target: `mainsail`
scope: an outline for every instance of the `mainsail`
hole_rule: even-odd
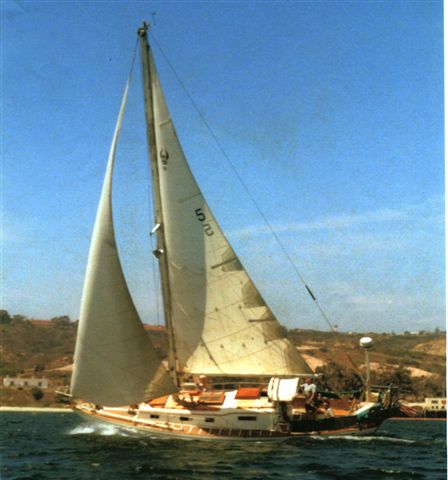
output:
[[[90,251],[84,287],[75,353],[74,369],[71,385],[71,394],[75,397],[97,404],[113,406],[133,404],[176,390],[169,376],[143,327],[131,297],[122,271],[115,240],[112,212],[112,179],[115,153],[129,86],[129,77],[122,103],[113,139],[96,220]]]
[[[224,235],[211,212],[191,172],[178,139],[166,104],[150,49],[146,47],[147,60],[142,63],[149,69],[156,138],[158,182],[154,186],[159,192],[162,213],[163,221],[158,235],[163,235],[165,250],[157,253],[165,256],[164,260],[167,270],[164,274],[168,279],[170,300],[169,311],[178,371],[191,374],[237,375],[289,375],[311,373],[310,369],[292,344],[281,336],[279,323],[252,282]]]

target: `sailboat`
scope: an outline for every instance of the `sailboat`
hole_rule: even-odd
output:
[[[331,399],[315,392],[313,411],[308,408],[307,396],[299,389],[305,378],[313,378],[314,374],[292,343],[283,337],[279,322],[248,275],[210,210],[191,171],[181,147],[165,100],[148,40],[148,27],[145,22],[138,32],[142,64],[145,113],[150,157],[154,211],[154,233],[157,241],[153,254],[158,259],[168,346],[167,360],[160,358],[141,322],[123,274],[115,238],[112,211],[112,181],[116,148],[130,82],[126,86],[111,147],[91,244],[83,292],[70,391],[73,409],[83,417],[135,429],[155,435],[189,439],[278,439],[309,435],[370,434],[378,428],[382,421],[396,412],[396,404],[390,389],[358,402],[332,395]]]

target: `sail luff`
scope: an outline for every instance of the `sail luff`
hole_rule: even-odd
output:
[[[178,381],[177,374],[178,370],[175,341],[171,316],[171,298],[168,267],[167,252],[164,236],[164,225],[160,187],[159,172],[157,160],[158,152],[157,140],[155,130],[153,91],[153,78],[155,73],[152,65],[150,49],[147,36],[147,25],[139,29],[138,34],[140,39],[143,81],[143,88],[145,108],[145,115],[149,155],[150,159],[155,226],[155,232],[157,240],[157,248],[154,253],[159,261],[159,266],[164,312],[164,317],[167,330],[168,342],[168,356],[169,370],[174,383],[178,385]]]
[[[113,406],[134,404],[167,393],[174,391],[174,387],[140,320],[127,286],[121,266],[115,239],[112,211],[112,182],[115,154],[131,78],[131,74],[127,83],[114,133],[91,243],[82,299],[75,351],[74,366],[70,390],[73,397],[82,399],[96,404]]]

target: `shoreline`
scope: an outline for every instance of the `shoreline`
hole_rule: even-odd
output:
[[[41,412],[64,413],[71,413],[74,411],[70,408],[64,407],[27,407],[5,406],[0,406],[0,412]]]

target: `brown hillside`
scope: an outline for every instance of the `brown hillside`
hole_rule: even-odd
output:
[[[67,317],[59,317],[50,321],[30,321],[22,318],[20,321],[16,320],[0,325],[1,344],[0,375],[44,376],[50,379],[52,388],[68,384],[70,380],[77,326],[77,322],[70,322]],[[373,333],[369,335],[375,340],[375,346],[371,353],[373,380],[379,384],[398,383],[410,397],[421,397],[442,394],[445,384],[445,338],[443,333],[407,334],[399,335]],[[358,345],[361,334],[338,333],[304,330],[285,330],[285,334],[296,346],[313,370],[324,372],[328,378],[328,388],[343,389],[359,385],[359,375],[364,373],[364,353]],[[163,328],[148,326],[146,329],[153,343],[163,356],[166,351],[166,336]],[[347,384],[332,385],[331,380],[335,376],[341,379],[350,378]],[[1,402],[14,403],[13,397],[3,393]],[[357,367],[354,371],[351,359]]]
[[[414,351],[428,353],[426,354],[436,355],[444,357],[446,356],[446,339],[444,336],[443,338],[439,338],[416,345],[413,349]]]

